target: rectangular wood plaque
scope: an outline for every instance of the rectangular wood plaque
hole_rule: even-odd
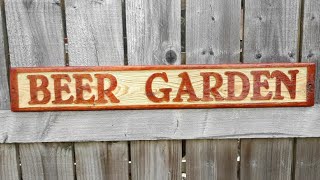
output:
[[[25,68],[11,68],[11,97],[12,111],[45,111],[68,110],[91,110],[124,109],[145,109],[168,108],[207,108],[230,107],[268,107],[291,106],[312,106],[314,102],[315,63],[277,63],[275,64],[194,65],[168,66],[126,66],[104,67],[59,67]]]

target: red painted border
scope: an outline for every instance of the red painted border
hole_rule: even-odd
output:
[[[93,66],[64,67],[34,67],[12,68],[10,70],[10,81],[11,103],[11,111],[48,111],[77,110],[81,111],[86,110],[108,110],[131,109],[176,109],[180,108],[183,109],[190,108],[188,109],[203,108],[237,108],[272,107],[296,107],[300,106],[305,107],[314,105],[315,87],[315,63],[270,63],[266,64],[236,64],[202,65],[187,65],[169,66],[165,65],[151,66],[98,66],[92,67]],[[17,76],[19,73],[52,72],[81,72],[85,71],[88,72],[111,71],[131,71],[154,70],[162,70],[203,69],[234,69],[257,68],[289,68],[292,67],[307,67],[308,74],[307,77],[307,102],[262,103],[243,103],[239,102],[239,104],[165,104],[143,105],[122,105],[109,107],[103,106],[95,106],[79,107],[75,106],[69,107],[39,107],[19,108],[18,87]]]

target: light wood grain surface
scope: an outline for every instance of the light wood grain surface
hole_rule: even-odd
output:
[[[128,109],[143,105],[154,105],[165,108],[168,105],[209,105],[220,105],[233,104],[238,105],[242,103],[251,104],[267,103],[277,105],[277,103],[291,103],[292,107],[297,102],[302,102],[313,101],[308,96],[308,78],[312,73],[305,67],[287,67],[285,68],[280,66],[279,68],[274,67],[270,68],[262,67],[257,67],[238,69],[231,68],[221,69],[196,69],[154,70],[119,71],[83,72],[68,72],[68,70],[61,72],[51,72],[39,73],[35,72],[29,73],[18,73],[17,78],[17,82],[18,96],[13,96],[19,98],[13,100],[19,102],[19,108],[36,108],[65,107],[92,107],[94,108],[103,107],[107,109],[113,107],[122,107]],[[84,91],[83,98],[87,100],[93,97],[97,100],[98,96],[98,81],[94,74],[110,74],[116,79],[117,85],[112,93],[119,102],[115,103],[108,98],[108,103],[99,103],[93,102],[90,104],[86,103],[56,104],[52,103],[55,99],[54,94],[55,90],[54,79],[50,77],[56,74],[64,74],[70,77],[70,82],[65,81],[60,83],[69,87],[70,93],[62,91],[62,99],[66,100],[72,96],[75,100],[76,94],[76,81],[73,77],[73,75],[89,74],[93,81],[83,80],[84,84],[88,83],[92,92]],[[253,71],[267,71],[271,74],[276,71],[282,71],[289,79],[293,79],[289,72],[292,70],[298,70],[296,77],[295,87],[294,91],[295,97],[291,97],[291,93],[283,84],[281,90],[281,95],[285,98],[280,100],[273,98],[265,100],[252,100],[254,92],[253,90],[255,86],[254,77],[251,73]],[[218,73],[222,79],[222,84],[218,91],[221,96],[225,100],[219,101],[216,98],[209,101],[200,100],[191,102],[188,100],[191,96],[187,94],[182,94],[182,102],[177,102],[173,100],[178,97],[179,87],[181,87],[182,82],[180,74],[187,73],[196,97],[203,98],[204,86],[205,82],[200,74],[210,72]],[[29,75],[44,75],[48,80],[49,84],[47,88],[51,94],[44,96],[42,90],[38,92],[38,99],[43,99],[45,96],[50,98],[49,102],[45,104],[30,104],[31,96],[30,81],[28,78]],[[167,88],[171,88],[168,102],[165,101],[160,103],[151,101],[147,96],[146,87],[148,79],[155,73],[166,73],[169,82],[165,82],[163,78],[156,78],[152,81],[151,86],[153,95],[158,98],[164,97],[164,93],[160,89]],[[234,84],[234,92],[236,97],[240,96],[244,88],[243,81],[236,75],[234,83],[229,81],[229,77],[225,74],[229,72],[239,72],[245,75],[248,79],[248,87],[249,91],[247,96],[242,100],[228,100],[230,84]],[[266,96],[270,91],[275,98],[276,86],[276,78],[270,78],[262,77],[260,81],[268,81],[268,89],[262,87],[260,91],[262,96]],[[105,89],[110,87],[110,80],[105,80]],[[217,79],[211,78],[211,87],[217,83]]]

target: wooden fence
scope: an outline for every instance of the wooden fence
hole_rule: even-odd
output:
[[[192,180],[210,179],[219,180],[315,180],[320,178],[320,137],[320,116],[320,105],[306,108],[207,109],[114,111],[23,113],[14,113],[9,110],[8,75],[7,70],[11,67],[58,66],[88,66],[131,65],[245,63],[276,62],[319,62],[320,54],[320,1],[316,0],[186,0],[81,0],[1,0],[0,37],[0,143],[0,180],[31,180],[44,179],[49,180],[90,179],[94,180],[105,179],[161,180],[186,178]],[[320,104],[320,93],[316,93],[316,101]]]

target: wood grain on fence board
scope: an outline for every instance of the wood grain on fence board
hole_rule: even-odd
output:
[[[181,141],[167,141],[162,140],[158,141],[131,141],[131,169],[132,179],[143,179],[147,180],[149,179],[160,180],[164,179],[179,180],[181,179],[181,169],[182,151],[181,147],[182,147]]]
[[[34,1],[28,0],[24,1],[18,0],[5,1],[7,27],[9,43],[10,61],[12,67],[57,66],[64,66],[64,50],[62,17],[60,3],[47,0],[42,1],[38,0]],[[51,144],[39,144],[19,145],[21,161],[22,175],[23,179],[73,179],[73,152],[72,145],[68,144],[67,147],[63,144],[59,143]],[[52,119],[45,119],[49,114],[43,113],[39,115],[39,120],[41,120],[35,129],[42,127],[49,127]],[[44,130],[41,136],[47,134]],[[20,129],[27,128],[22,126]]]
[[[126,24],[127,32],[128,54],[128,65],[152,65],[175,64],[181,64],[181,58],[180,54],[181,50],[181,36],[180,32],[181,8],[181,0],[162,0],[158,1],[154,0],[126,0]],[[154,179],[154,178],[167,179],[181,179],[181,154],[182,150],[181,141],[153,141],[145,142],[131,142],[131,153],[133,158],[131,171],[133,180]],[[157,122],[163,121],[163,113],[159,114],[160,121],[156,121],[152,118],[143,119],[153,124]],[[144,115],[139,113],[141,117]],[[143,126],[147,124],[139,124]]]
[[[291,1],[281,0],[264,1],[262,0],[246,0],[245,2],[244,47],[244,63],[254,63],[291,62],[298,62],[298,39],[300,1],[296,0]],[[271,139],[267,140],[254,139],[250,140],[241,140],[241,168],[241,179],[255,179],[259,178],[268,179],[291,179],[293,139]]]
[[[69,53],[69,64],[73,66],[88,66],[111,65],[124,65],[123,37],[122,28],[122,16],[121,1],[115,0],[98,1],[74,0],[66,0],[66,21],[68,40],[69,45],[68,49]],[[124,142],[112,143],[106,143],[92,142],[90,143],[75,143],[75,147],[77,167],[76,169],[77,179],[128,179],[129,174],[128,169],[128,143]],[[110,131],[114,127],[110,127],[104,130]],[[117,115],[118,121],[123,120]],[[91,121],[88,117],[87,121]],[[91,134],[96,131],[94,129]]]
[[[222,0],[213,1],[209,0],[199,1],[188,0],[186,6],[186,55],[187,53],[186,64],[217,64],[221,63],[225,64],[230,63],[240,63],[240,25],[241,1],[239,0],[226,1]],[[204,141],[200,140],[187,140],[186,152],[187,178],[194,179],[237,179],[237,163],[236,159],[238,150],[238,143],[234,140],[219,141],[213,140],[208,140]],[[198,121],[199,117],[194,116],[193,121]],[[207,121],[208,114],[205,114],[205,121]],[[205,127],[203,132],[208,131]],[[216,151],[212,150],[216,147]],[[207,125],[208,122],[203,122]],[[211,109],[208,113],[213,111]],[[225,130],[230,128],[229,126]]]
[[[127,31],[128,53],[128,65],[148,65],[171,64],[181,64],[181,42],[180,26],[181,14],[181,0],[126,0],[126,25]]]
[[[301,53],[301,61],[304,62],[312,62],[316,63],[317,67],[317,73],[316,77],[320,77],[320,66],[319,62],[320,54],[320,13],[319,8],[320,10],[320,1],[316,0],[304,0],[304,9],[303,11],[304,13],[301,20],[303,20],[303,24],[301,33],[304,33],[300,36],[302,36]],[[316,89],[319,92],[315,94],[315,99],[316,103],[320,103],[320,92],[319,94],[320,86],[320,78],[317,78],[316,83]]]
[[[208,0],[196,1],[188,0],[186,7],[186,15],[187,19],[186,26],[186,44],[187,64],[200,64],[235,63],[240,63],[240,34],[241,0],[214,0],[216,1]]]
[[[245,139],[241,139],[241,156],[240,179],[251,180],[261,179],[262,180],[278,179],[281,180],[291,180],[292,161],[293,155],[293,139]]]
[[[62,64],[64,57],[64,50],[63,31],[60,2],[55,3],[50,0],[10,0],[5,2],[6,18],[8,32],[10,57],[11,61],[11,65],[15,67],[20,66],[28,67],[35,66],[53,66]]]
[[[320,139],[318,138],[298,138],[296,142],[295,165],[295,180],[311,180],[318,179],[320,176]]]
[[[7,60],[5,56],[5,44],[4,29],[2,28],[5,28],[3,13],[4,1],[2,0],[0,2],[0,110],[5,110],[9,109],[10,105],[10,100],[8,83],[7,64]],[[0,144],[0,179],[21,179],[21,176],[19,164],[19,157],[17,152],[17,148],[15,144]],[[6,133],[1,133],[4,138],[8,137],[7,136]]]
[[[2,18],[3,11],[2,6],[3,8],[3,0],[1,0],[0,3],[0,8],[1,6],[0,13],[0,109],[9,109],[10,96],[9,93],[8,80],[7,61],[6,57],[5,56],[5,48],[4,44],[5,40],[3,28],[5,28],[4,21],[3,16]]]
[[[21,173],[19,165],[19,156],[17,150],[16,144],[1,144],[0,147],[0,179],[7,180],[12,180],[21,179]]]
[[[315,99],[316,103],[320,104],[320,92],[319,94],[320,87],[320,66],[319,62],[320,52],[320,43],[319,45],[320,37],[320,1],[314,0],[304,0],[303,3],[304,3],[303,16],[302,15],[303,25],[301,30],[302,36],[301,53],[301,62],[312,62],[316,63],[317,67],[316,74],[316,90]],[[296,139],[296,148],[295,169],[295,180],[310,180],[319,178],[320,174],[320,138],[315,138],[313,139]]]
[[[88,143],[75,143],[75,153],[77,176],[77,180],[98,180],[111,179],[128,180],[129,178],[128,166],[129,162],[128,157],[128,147],[127,142],[116,143],[108,142],[92,142]]]
[[[237,140],[187,140],[186,143],[186,149],[187,179],[202,179],[225,180],[237,180],[237,170],[238,164],[237,160],[238,150],[238,145]]]
[[[121,1],[117,0],[94,1],[82,0],[66,0],[66,22],[68,41],[68,52],[70,59],[71,57],[70,65],[78,65],[78,66],[95,63],[98,65],[124,65],[124,59],[123,37],[122,20],[122,10]]]
[[[244,61],[257,62],[297,62],[298,56],[298,46],[299,14],[299,5],[300,0],[271,0],[267,1],[261,0],[246,0],[245,3],[244,47],[243,57]]]
[[[303,137],[320,137],[320,115],[319,111],[320,105],[316,105],[312,107],[276,108],[265,108],[203,109],[163,110],[142,110],[136,111],[126,110],[104,111],[57,112],[43,113],[34,112],[28,113],[14,113],[9,110],[0,110],[0,142],[12,143],[17,142],[57,142],[62,141],[66,142],[79,141],[116,141],[139,140],[180,139],[214,138],[219,139],[252,138]]]
[[[21,162],[22,172],[22,178],[25,180],[70,180],[74,179],[74,172],[73,147],[72,143],[34,143],[30,144],[19,144],[19,150]]]

